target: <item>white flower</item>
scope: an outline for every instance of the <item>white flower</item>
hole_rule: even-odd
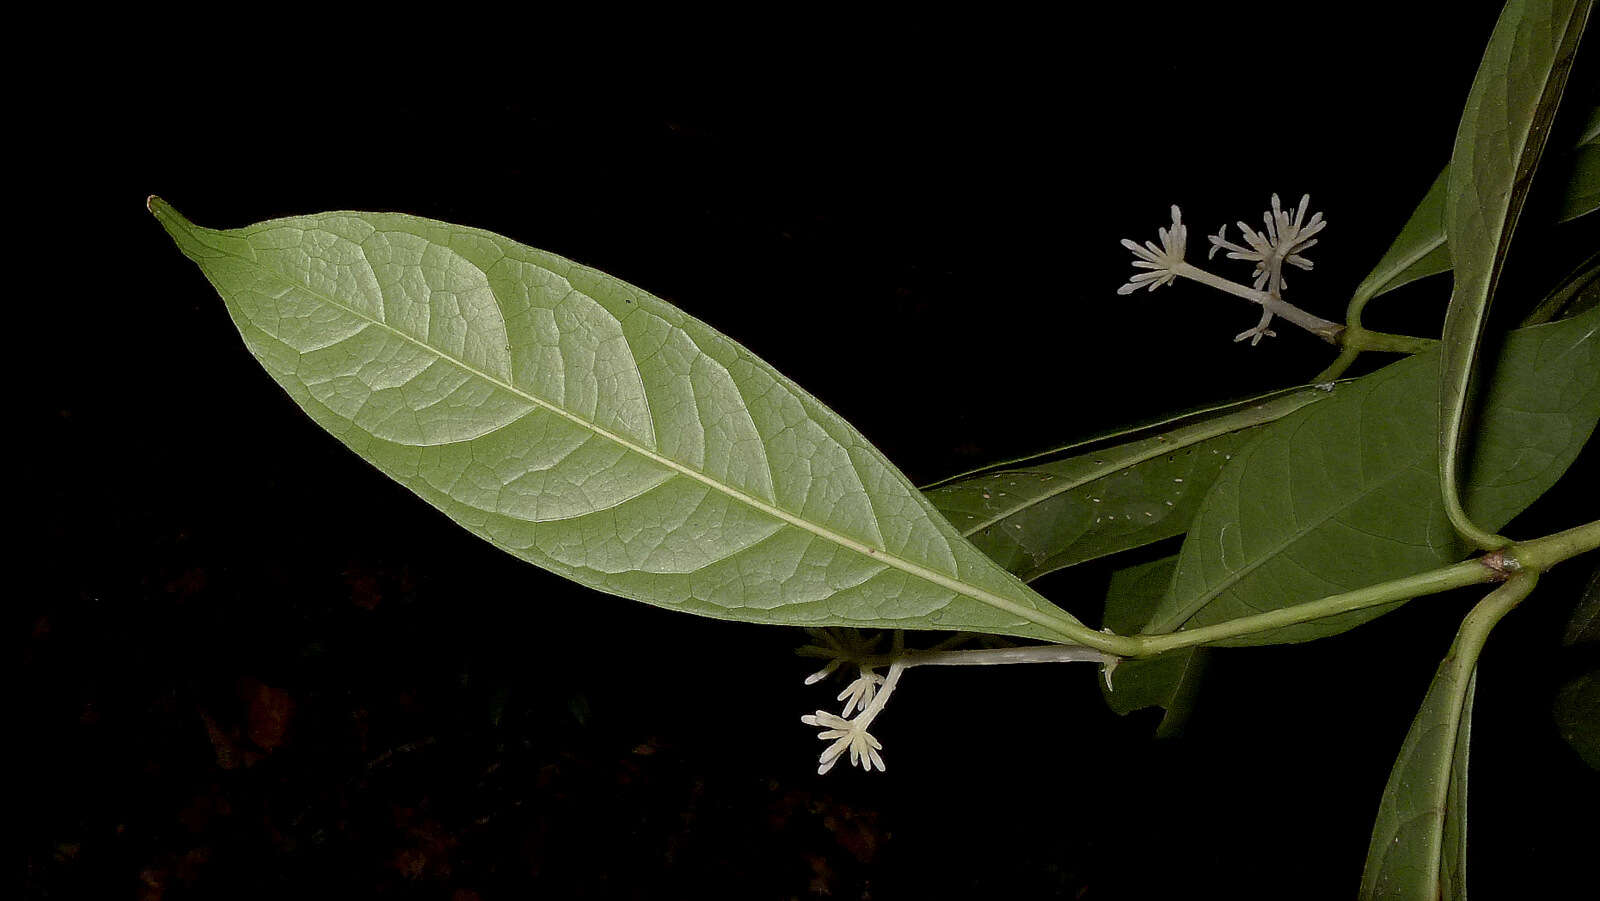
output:
[[[886,770],[880,752],[883,744],[866,731],[869,719],[864,713],[853,721],[819,709],[814,715],[803,716],[802,721],[808,725],[822,728],[819,738],[823,740],[833,739],[833,743],[820,754],[818,774],[825,774],[833,767],[845,750],[849,751],[850,763],[870,772],[875,766],[880,771]]]
[[[885,680],[871,668],[863,666],[857,679],[852,682],[837,696],[836,700],[848,701],[841,714],[848,718],[854,709],[864,709],[871,703],[878,688]]]
[[[1271,209],[1263,214],[1265,229],[1259,233],[1241,221],[1237,223],[1249,248],[1227,240],[1225,225],[1209,238],[1212,246],[1207,257],[1213,257],[1219,249],[1228,250],[1227,258],[1255,262],[1253,287],[1278,295],[1287,287],[1282,274],[1282,264],[1286,262],[1305,270],[1311,270],[1314,264],[1302,254],[1317,243],[1316,235],[1328,225],[1320,212],[1312,215],[1308,222],[1305,217],[1309,204],[1309,195],[1304,195],[1293,215],[1281,209],[1279,196],[1271,195]],[[1257,332],[1253,329],[1236,341]]]
[[[1187,230],[1181,221],[1181,211],[1177,205],[1171,205],[1171,227],[1159,229],[1160,246],[1147,240],[1143,246],[1129,239],[1122,239],[1121,244],[1135,255],[1133,266],[1138,269],[1149,270],[1134,274],[1127,283],[1118,288],[1118,295],[1127,295],[1143,287],[1152,291],[1161,286],[1172,282],[1177,276],[1176,270],[1183,262],[1186,249]]]

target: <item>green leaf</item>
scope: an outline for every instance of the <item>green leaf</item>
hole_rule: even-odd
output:
[[[1446,165],[1379,262],[1358,286],[1352,297],[1349,314],[1352,321],[1358,321],[1368,301],[1417,280],[1451,270],[1452,264],[1446,233],[1446,200],[1451,172]],[[1569,221],[1600,207],[1600,107],[1592,111],[1577,143],[1570,152],[1559,222]]]
[[[1445,232],[1445,204],[1449,175],[1448,166],[1435,181],[1380,261],[1358,286],[1351,300],[1350,317],[1357,320],[1368,300],[1424,277],[1451,270],[1451,260]]]
[[[1171,419],[1157,424],[971,473],[940,483],[926,492],[930,500],[968,539],[1007,569],[1027,581],[1067,566],[1182,534],[1225,462],[1255,437],[1261,425],[1329,396],[1328,391],[1313,387],[1292,389]]]
[[[252,354],[311,417],[351,449],[469,530],[507,552],[598,590],[682,611],[749,622],[966,630],[1048,639],[1093,633],[971,547],[904,477],[843,420],[743,348],[680,310],[615,278],[484,231],[397,214],[339,212],[271,221],[228,232],[196,227],[154,197],[150,209],[219,291]]]
[[[1475,692],[1475,669],[1466,675],[1464,684],[1448,661],[1441,666],[1406,737],[1384,793],[1368,853],[1360,899],[1416,899],[1422,901],[1466,898],[1467,772],[1471,726],[1471,709]]]
[[[1591,109],[1577,147],[1572,152],[1569,166],[1568,183],[1563,198],[1563,205],[1558,217],[1559,222],[1570,221],[1600,208],[1600,106]]]
[[[1430,350],[1340,386],[1332,397],[1276,421],[1227,465],[1198,513],[1184,543],[1173,585],[1147,631],[1159,633],[1201,626],[1289,606],[1437,568],[1463,558],[1469,549],[1450,529],[1437,488],[1437,416],[1438,352]],[[1498,529],[1553,485],[1576,457],[1600,416],[1600,309],[1580,316],[1511,332],[1498,356],[1497,375],[1486,397],[1468,476],[1468,506],[1475,519]],[[1241,645],[1310,640],[1339,632],[1393,609],[1389,605],[1232,640]]]
[[[1204,648],[1190,647],[1149,658],[1129,658],[1119,662],[1101,689],[1108,706],[1121,716],[1146,707],[1162,707],[1165,712],[1155,734],[1159,737],[1168,737],[1179,732],[1192,710],[1194,699],[1209,652]],[[1176,554],[1147,563],[1121,569],[1112,574],[1107,593],[1104,625],[1120,634],[1133,634],[1143,629],[1170,585],[1178,559]]]
[[[1501,618],[1528,596],[1538,581],[1538,573],[1525,573],[1513,577],[1477,604],[1464,620],[1449,653],[1444,658],[1408,732],[1385,789],[1372,833],[1359,898],[1413,900],[1466,899],[1467,773],[1477,662],[1489,633]]]
[[[1588,672],[1567,683],[1558,691],[1554,704],[1555,720],[1562,737],[1588,766],[1600,771],[1600,668]]]
[[[1564,88],[1590,7],[1588,0],[1511,0],[1502,12],[1476,76],[1458,130],[1450,168],[1446,201],[1446,227],[1455,269],[1455,287],[1443,326],[1440,386],[1440,477],[1446,512],[1453,527],[1474,544],[1487,548],[1505,543],[1470,518],[1461,502],[1460,485],[1469,389],[1490,304],[1517,221]]]

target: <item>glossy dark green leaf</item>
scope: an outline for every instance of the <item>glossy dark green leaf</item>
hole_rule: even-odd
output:
[[[1205,648],[1191,647],[1150,658],[1132,658],[1121,661],[1112,672],[1109,683],[1102,681],[1102,692],[1109,707],[1120,716],[1149,707],[1162,707],[1165,712],[1155,734],[1160,738],[1178,733],[1188,718],[1209,652]],[[1120,634],[1133,634],[1143,630],[1170,585],[1178,559],[1177,554],[1113,572],[1107,594],[1103,625]]]
[[[1562,737],[1588,766],[1600,771],[1600,670],[1591,670],[1564,685],[1558,692],[1554,704],[1555,721]]]
[[[253,355],[308,414],[351,449],[465,527],[509,553],[602,591],[696,614],[764,623],[968,630],[1056,640],[1084,628],[966,542],[906,479],[842,419],[733,341],[650,294],[591,269],[483,231],[398,214],[336,213],[276,220],[226,232],[199,228],[153,197],[150,206],[177,244],[215,285]],[[361,517],[334,504],[312,515]]]
[[[1577,146],[1572,153],[1568,166],[1568,185],[1564,194],[1561,211],[1558,215],[1558,221],[1569,221],[1589,213],[1600,207],[1600,106],[1591,110]]]
[[[1516,224],[1556,113],[1590,7],[1588,0],[1510,0],[1501,14],[1474,81],[1458,130],[1448,177],[1445,223],[1455,271],[1455,286],[1443,326],[1440,391],[1440,477],[1446,512],[1453,527],[1476,546],[1491,547],[1501,543],[1484,524],[1474,522],[1463,506],[1461,481],[1469,392],[1486,318]]]
[[[1222,467],[1257,434],[1260,426],[1330,396],[1326,389],[1298,388],[1190,414],[1147,427],[956,477],[927,490],[928,499],[975,545],[1025,581],[1074,564],[1182,534]]]
[[[1338,387],[1333,396],[1272,423],[1223,470],[1186,536],[1174,582],[1148,631],[1161,633],[1217,623],[1407,576],[1462,559],[1469,550],[1448,525],[1437,488],[1437,351],[1430,350]],[[1468,475],[1468,503],[1474,517],[1498,529],[1552,486],[1577,456],[1600,416],[1600,309],[1580,316],[1511,332],[1498,356],[1497,376],[1486,396]],[[1309,640],[1342,631],[1393,608],[1383,606],[1235,640],[1234,645]]]

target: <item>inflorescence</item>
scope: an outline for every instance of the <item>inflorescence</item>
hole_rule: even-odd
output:
[[[1250,339],[1253,345],[1276,333],[1268,327],[1276,314],[1316,332],[1334,324],[1302,312],[1283,301],[1282,294],[1287,286],[1283,274],[1284,263],[1309,271],[1314,265],[1303,253],[1316,244],[1327,223],[1320,212],[1307,217],[1310,195],[1304,195],[1295,210],[1283,210],[1277,194],[1271,196],[1270,209],[1263,214],[1264,228],[1258,232],[1242,221],[1237,223],[1245,243],[1241,245],[1228,239],[1226,224],[1210,238],[1209,260],[1220,250],[1226,251],[1227,258],[1252,262],[1255,266],[1250,287],[1206,272],[1186,261],[1187,227],[1182,223],[1180,207],[1171,205],[1171,226],[1157,230],[1160,243],[1146,241],[1143,245],[1126,238],[1120,243],[1134,254],[1133,266],[1138,270],[1117,292],[1124,296],[1142,287],[1152,291],[1183,276],[1259,303],[1263,308],[1258,325],[1235,336],[1235,342]]]
[[[806,678],[808,686],[835,674],[855,675],[836,699],[846,703],[839,715],[822,709],[802,717],[803,723],[820,729],[819,738],[831,742],[819,757],[818,775],[826,773],[848,752],[850,763],[866,770],[884,770],[881,742],[868,731],[898,683],[905,669],[915,666],[937,665],[952,666],[1087,662],[1103,666],[1110,686],[1110,672],[1120,658],[1087,647],[1068,643],[1018,647],[1007,642],[995,641],[995,646],[964,650],[951,649],[971,637],[960,632],[928,650],[905,650],[902,631],[894,630],[891,650],[879,653],[882,637],[867,638],[857,629],[806,629],[814,642],[797,650],[798,655],[826,660],[824,666]],[[880,675],[878,670],[886,668],[888,673]]]

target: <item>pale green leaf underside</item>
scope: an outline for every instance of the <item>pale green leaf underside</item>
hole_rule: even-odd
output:
[[[1590,7],[1588,0],[1510,0],[1501,14],[1475,78],[1458,130],[1448,174],[1445,223],[1455,271],[1455,286],[1441,333],[1440,434],[1441,488],[1452,525],[1479,545],[1492,546],[1496,540],[1463,512],[1460,489],[1461,457],[1470,385],[1487,316],[1511,238],[1554,118]]]
[[[512,554],[596,589],[686,612],[760,623],[969,630],[1051,639],[1077,623],[966,542],[905,478],[843,420],[743,348],[680,310],[615,278],[487,232],[399,214],[343,212],[275,220],[232,231],[200,229],[154,198],[151,210],[221,294],[250,351],[313,419],[367,460],[471,531]]]
[[[928,497],[970,541],[1010,571],[1027,581],[1064,567],[1182,534],[1223,465],[1255,436],[1259,426],[1329,396],[1329,392],[1314,387],[1295,389],[1184,417],[1138,433],[1142,437],[1060,459],[1038,458],[1031,462],[969,474],[927,490]]]
[[[1449,526],[1437,487],[1438,352],[1431,350],[1340,386],[1333,396],[1272,423],[1223,470],[1186,535],[1175,580],[1148,631],[1167,632],[1217,623],[1407,576],[1459,560],[1468,551]],[[1476,521],[1498,529],[1557,482],[1593,431],[1600,411],[1600,317],[1599,308],[1572,319],[1512,331],[1500,353],[1494,381],[1486,397],[1466,479],[1468,510]],[[1342,631],[1393,608],[1384,606],[1233,641],[1248,644],[1309,640]]]
[[[1204,665],[1210,653],[1206,648],[1190,647],[1149,658],[1132,658],[1121,661],[1112,672],[1109,686],[1102,680],[1101,689],[1109,707],[1121,716],[1147,707],[1160,706],[1165,712],[1156,733],[1159,738],[1176,734],[1188,718]],[[1103,625],[1120,634],[1133,634],[1143,629],[1170,585],[1178,559],[1177,554],[1146,563],[1121,569],[1113,573],[1107,591]]]
[[[1463,674],[1447,660],[1440,668],[1405,739],[1383,795],[1370,844],[1360,894],[1361,899],[1428,901],[1466,898],[1467,772],[1476,670],[1465,676],[1466,685],[1458,684]]]

